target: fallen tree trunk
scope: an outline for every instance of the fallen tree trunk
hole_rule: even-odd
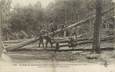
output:
[[[91,15],[93,16],[90,16],[87,18],[80,21],[69,26],[64,28],[65,29],[59,29],[54,32],[49,33],[48,35],[50,35],[58,33],[63,30],[66,30],[71,28],[74,27],[78,26],[89,20],[93,18],[95,18],[96,15]],[[37,38],[32,38],[34,39],[30,39],[26,41],[20,43],[16,45],[10,46],[12,47],[8,47],[5,49],[10,50],[17,49],[25,46],[32,43],[37,41],[39,39]],[[114,7],[111,8],[106,10],[104,12],[103,10],[103,15],[106,13],[110,12],[109,11],[114,9]]]
[[[32,43],[37,41],[39,39],[34,38],[32,39],[30,39],[23,42],[19,43],[16,45],[11,46],[6,48],[6,50],[11,50],[20,48]]]
[[[76,45],[81,45],[86,44],[93,43],[93,39],[88,40],[87,38],[86,40],[82,40],[76,41],[75,45],[78,46]],[[111,40],[115,39],[113,38],[115,37],[111,36],[106,38],[101,39],[101,42]],[[60,45],[60,47],[70,46],[67,44],[65,45]],[[65,41],[65,42],[69,42],[67,41]],[[61,41],[61,43],[62,43],[62,42]],[[63,42],[64,42],[64,41],[63,41]]]
[[[55,51],[60,52],[73,51],[92,51],[92,49],[82,49],[84,48],[76,49],[58,49],[60,50],[52,49],[39,49],[35,48],[37,49],[18,49],[10,51],[13,52],[26,51],[34,51],[32,52],[39,51]],[[102,51],[111,51],[115,49],[115,48],[111,47],[107,47],[109,48],[101,48]]]

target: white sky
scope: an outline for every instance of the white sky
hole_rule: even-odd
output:
[[[40,1],[42,5],[43,8],[44,6],[44,8],[51,2],[55,2],[55,0],[12,0],[13,3],[12,4],[14,7],[16,4],[20,4],[21,6],[31,4],[29,3],[34,4],[38,1]],[[115,0],[112,1],[115,2]]]
[[[30,4],[34,4],[38,1],[40,1],[42,5],[42,7],[46,8],[45,7],[51,2],[54,2],[56,0],[12,0],[12,4],[14,7],[17,3],[18,4],[22,6],[24,6]]]

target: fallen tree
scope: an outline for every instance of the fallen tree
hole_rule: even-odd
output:
[[[95,18],[96,15],[91,15],[93,16],[90,16],[87,18],[73,24],[69,26],[62,29],[59,29],[53,32],[47,34],[49,35],[56,34],[60,32],[61,31],[62,31],[75,27],[83,24],[87,21],[93,18]],[[32,43],[37,41],[39,38],[38,36],[37,38],[33,38],[22,42],[17,44],[18,45],[14,45],[6,48],[6,50],[11,50],[20,48]],[[114,9],[114,7],[110,7],[112,8],[105,10],[101,13],[103,13],[103,15]]]
[[[89,44],[92,43],[93,41],[92,39],[81,39],[77,41],[77,42],[75,43],[77,47],[77,45],[84,45],[84,44]],[[15,50],[18,51],[18,50],[27,50],[28,51],[28,50],[32,50],[33,51],[33,49],[30,48],[29,49],[25,49],[26,47],[23,47],[23,45],[22,45],[23,48],[13,48],[13,49],[7,49],[8,51],[15,51]],[[114,38],[113,36],[106,37],[101,39],[101,42],[104,42],[105,41],[113,40]],[[58,41],[63,44],[63,43],[68,43],[68,40],[63,40],[63,41],[62,40],[61,41]],[[68,44],[60,45],[59,47],[65,47],[66,46],[68,47],[69,45]],[[55,45],[53,49],[55,50]],[[44,50],[43,48],[39,50]],[[33,42],[36,41],[33,39]],[[27,41],[24,42],[27,43]],[[76,49],[76,50],[79,50],[79,49]],[[60,51],[60,49],[59,50]],[[10,47],[9,47],[10,48]],[[37,48],[36,48],[37,49]],[[46,49],[45,49],[46,50]],[[70,50],[70,49],[69,50]]]
[[[37,41],[39,39],[34,38],[32,39],[30,39],[17,44],[18,45],[14,45],[6,48],[6,50],[11,50],[20,48],[32,43]]]
[[[91,48],[83,49],[85,48],[75,49],[58,49],[60,50],[52,49],[36,49],[38,48],[34,49],[29,49],[23,48],[25,49],[16,49],[11,51],[11,52],[15,52],[26,51],[34,51],[32,52],[38,51],[36,52],[41,51],[39,52],[44,51],[50,51],[61,52],[70,51],[68,52],[73,51],[92,51],[92,49]],[[113,51],[115,49],[112,47],[109,47],[105,48],[101,48],[102,51]]]

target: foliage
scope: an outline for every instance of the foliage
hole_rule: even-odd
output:
[[[29,35],[38,35],[42,29],[49,31],[51,31],[51,26],[52,28],[51,24],[53,24],[53,27],[56,29],[61,27],[59,26],[67,26],[79,21],[86,18],[95,13],[95,0],[55,0],[55,3],[50,3],[45,9],[41,7],[41,3],[39,2],[38,2],[34,5],[30,5],[22,7],[20,6],[15,7],[13,11],[12,12],[10,20],[9,20],[11,25],[10,28],[12,31],[10,32],[19,32],[23,30],[24,31]],[[108,8],[111,6],[111,1],[109,0],[103,0],[103,9]],[[83,32],[89,29],[87,25],[85,26],[81,26],[80,31],[83,31]],[[88,23],[87,21],[86,25]],[[82,30],[84,29],[84,31]]]
[[[14,31],[18,32],[22,30],[26,31],[27,32],[38,32],[39,34],[39,32],[42,28],[43,26],[41,25],[43,25],[45,21],[44,20],[44,13],[40,5],[36,5],[32,6],[33,5],[27,5],[29,6],[21,7],[17,7],[15,8],[11,18],[10,20],[12,31],[16,30]]]

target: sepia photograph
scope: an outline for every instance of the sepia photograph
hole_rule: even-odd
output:
[[[0,0],[0,72],[115,72],[115,36],[115,0]]]

